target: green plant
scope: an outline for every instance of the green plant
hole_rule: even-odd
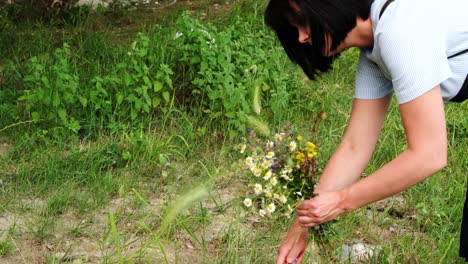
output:
[[[22,96],[17,99],[25,103],[25,113],[34,120],[45,120],[57,123],[67,128],[75,134],[81,127],[79,122],[72,112],[78,108],[79,110],[79,102],[83,99],[79,96],[78,87],[78,76],[72,72],[69,61],[72,54],[68,44],[64,43],[62,48],[56,49],[51,59],[52,66],[48,67],[39,61],[39,58],[35,56],[30,59],[28,65],[31,73],[25,76],[24,81],[27,88]]]

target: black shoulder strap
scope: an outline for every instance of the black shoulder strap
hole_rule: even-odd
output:
[[[379,19],[381,18],[384,12],[389,5],[390,4],[395,1],[393,0],[387,0],[382,7],[379,15]]]
[[[468,52],[468,49],[464,50],[463,50],[459,52],[448,57],[448,59],[450,59],[457,56],[461,55]]]

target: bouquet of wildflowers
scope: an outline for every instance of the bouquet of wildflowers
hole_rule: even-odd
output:
[[[249,184],[250,189],[243,201],[244,206],[250,211],[262,217],[267,217],[276,218],[284,216],[290,218],[294,210],[296,204],[301,201],[312,197],[316,181],[317,153],[316,145],[310,141],[306,140],[300,135],[295,135],[286,128],[281,132],[276,134],[271,138],[265,141],[260,139],[252,129],[247,129],[247,137],[244,143],[240,145],[239,150],[244,157],[245,169]]]

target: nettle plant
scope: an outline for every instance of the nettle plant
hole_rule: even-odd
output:
[[[48,62],[43,62],[36,56],[32,57],[28,62],[29,74],[24,77],[24,81],[26,88],[23,94],[17,99],[25,103],[24,110],[33,120],[57,121],[62,125],[76,133],[80,128],[80,123],[75,117],[71,109],[76,109],[79,105],[79,97],[77,97],[79,85],[79,78],[77,74],[73,72],[70,66],[71,51],[69,45],[64,43],[63,47],[56,49],[51,58],[48,58],[51,66],[45,66]]]
[[[219,30],[214,25],[201,22],[193,18],[186,12],[181,15],[176,24],[176,31],[173,49],[178,53],[179,63],[188,67],[191,81],[191,91],[194,96],[201,97],[201,106],[211,119],[222,119],[227,121],[230,136],[234,136],[245,129],[246,118],[252,111],[250,102],[255,87],[260,87],[265,94],[265,102],[268,102],[268,94],[275,94],[276,87],[270,88],[270,83],[276,84],[275,80],[280,76],[285,75],[276,63],[271,64],[271,60],[280,60],[280,50],[271,50],[271,43],[275,43],[274,39],[268,30],[262,26],[261,21],[246,21],[237,19],[229,26]],[[284,102],[280,104],[273,102],[273,105],[286,106]],[[289,98],[285,96],[277,99]],[[280,108],[272,109],[280,111]]]
[[[34,120],[45,120],[67,128],[76,135],[81,127],[80,120],[100,119],[103,123],[114,124],[118,121],[133,120],[142,115],[170,103],[173,91],[172,70],[168,65],[157,61],[155,54],[150,52],[149,45],[150,40],[145,34],[139,33],[130,50],[120,63],[105,76],[95,76],[89,84],[80,83],[80,77],[72,70],[72,52],[69,45],[65,42],[62,48],[58,48],[50,58],[44,58],[32,57],[27,64],[29,72],[24,79],[26,88],[18,100],[25,103],[24,112]]]
[[[132,44],[131,50],[127,54],[127,58],[122,62],[118,63],[113,73],[103,77],[95,77],[92,82],[93,86],[88,95],[89,101],[93,109],[107,116],[109,120],[124,119],[129,116],[132,121],[142,114],[148,114],[152,110],[170,103],[173,86],[172,75],[174,74],[171,68],[166,64],[158,62],[154,53],[151,52],[149,46],[150,40],[148,36],[143,33],[138,33],[136,40]]]

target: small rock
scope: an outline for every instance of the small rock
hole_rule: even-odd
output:
[[[353,263],[364,261],[370,259],[380,251],[380,247],[379,246],[375,246],[363,243],[357,243],[350,245],[346,245],[346,244],[341,247],[341,261],[346,262],[350,260]]]
[[[189,249],[194,249],[194,246],[190,243],[186,243],[186,247]]]

